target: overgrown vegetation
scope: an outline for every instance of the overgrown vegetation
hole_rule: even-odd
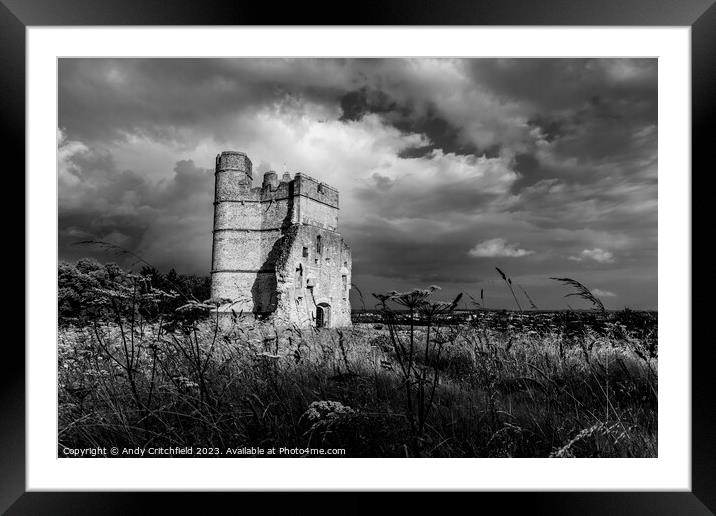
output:
[[[144,264],[139,273],[131,273],[124,270],[114,263],[102,264],[92,259],[81,259],[75,264],[60,262],[58,269],[58,312],[60,325],[74,324],[84,325],[97,320],[103,321],[116,318],[116,311],[106,304],[119,301],[107,291],[132,291],[137,301],[143,301],[135,308],[142,311],[144,319],[154,319],[161,313],[170,313],[189,300],[195,301],[208,299],[210,295],[210,278],[193,275],[182,275],[171,269],[167,274],[163,274],[150,265]],[[151,294],[155,296],[150,304],[146,296]],[[127,306],[122,305],[120,309],[131,309],[131,305]]]
[[[120,267],[82,260],[76,265],[60,265],[59,402],[58,448],[101,446],[135,447],[204,446],[220,449],[247,447],[345,448],[347,456],[380,457],[652,457],[657,455],[657,373],[656,316],[633,311],[580,313],[487,312],[477,308],[467,317],[455,317],[459,299],[443,302],[434,300],[438,288],[377,294],[376,321],[341,330],[277,328],[267,323],[220,321],[208,301],[208,283],[204,279],[174,274],[164,276],[148,267],[138,274],[124,272]]]

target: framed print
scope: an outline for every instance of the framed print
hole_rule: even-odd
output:
[[[693,169],[702,168],[713,125],[715,7],[708,1],[593,6],[587,2],[536,10],[514,1],[499,5],[364,6],[350,23],[292,8],[269,14],[252,5],[176,3],[175,7],[3,1],[3,125],[13,170],[25,170],[25,353],[12,349],[4,385],[2,504],[9,514],[136,510],[154,495],[104,491],[394,491],[461,491],[542,512],[609,512],[709,514],[715,506],[711,420],[713,397],[708,340],[693,338],[694,309],[709,304],[692,296],[692,227],[704,203],[692,202]]]

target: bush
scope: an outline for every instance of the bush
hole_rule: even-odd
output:
[[[210,299],[210,278],[201,276],[177,274],[173,268],[165,275],[153,268],[146,266],[138,273],[127,272],[114,263],[101,264],[95,260],[86,258],[80,260],[75,264],[60,262],[58,269],[58,310],[59,324],[62,326],[70,323],[84,325],[96,320],[106,320],[115,316],[114,311],[108,308],[105,303],[109,298],[102,292],[109,290],[119,291],[124,290],[138,298],[142,296],[154,296],[151,303],[145,302],[142,307],[144,318],[155,319],[161,314],[171,313],[177,308],[189,300],[200,301]]]

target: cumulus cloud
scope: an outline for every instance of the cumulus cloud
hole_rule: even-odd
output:
[[[614,263],[614,256],[612,252],[599,248],[594,248],[592,249],[584,249],[579,255],[575,256],[570,256],[569,259],[575,261],[579,261],[590,260],[595,261],[599,263]]]
[[[449,221],[450,215],[470,213],[485,210],[488,205],[500,202],[510,195],[510,188],[518,176],[511,168],[508,160],[482,156],[447,154],[438,149],[418,158],[402,158],[398,155],[382,156],[373,162],[382,172],[365,180],[356,190],[356,194],[364,207],[370,207],[384,217],[392,219],[411,219],[434,218],[437,214]]]
[[[598,289],[594,289],[592,290],[591,291],[593,295],[600,297],[616,297],[616,294],[612,292],[604,290]]]
[[[92,149],[82,142],[68,139],[62,130],[58,134],[59,204],[58,223],[60,255],[67,260],[92,253],[98,250],[75,247],[75,243],[86,240],[100,240],[110,242],[136,254],[158,267],[173,267],[190,272],[203,272],[208,268],[211,240],[213,174],[209,170],[198,167],[190,160],[179,161],[169,166],[171,175],[159,181],[148,181],[134,171],[119,169],[111,154]],[[119,255],[111,258],[124,263],[126,257]]]
[[[518,248],[519,244],[515,243],[510,244],[503,238],[493,238],[479,243],[469,250],[468,254],[473,257],[524,257],[535,253],[535,251]]]
[[[257,184],[266,169],[307,172],[340,190],[340,229],[354,250],[354,280],[365,292],[384,286],[398,289],[437,283],[460,289],[490,280],[495,273],[474,257],[534,257],[510,262],[510,275],[523,283],[538,282],[529,292],[541,298],[540,306],[563,302],[553,286],[536,278],[568,273],[589,285],[592,280],[610,290],[618,283],[621,301],[655,307],[657,236],[657,65],[655,59],[60,59],[59,64],[59,250],[61,259],[73,259],[88,253],[71,245],[90,238],[111,240],[159,265],[206,275],[210,264],[214,156],[223,150],[242,150],[253,160]],[[466,252],[475,235],[503,235],[502,239],[483,240]],[[616,263],[615,253],[620,261],[606,272],[593,264]]]

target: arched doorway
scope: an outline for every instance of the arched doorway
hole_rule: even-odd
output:
[[[316,328],[326,327],[330,327],[330,305],[326,303],[319,303],[316,308]]]

